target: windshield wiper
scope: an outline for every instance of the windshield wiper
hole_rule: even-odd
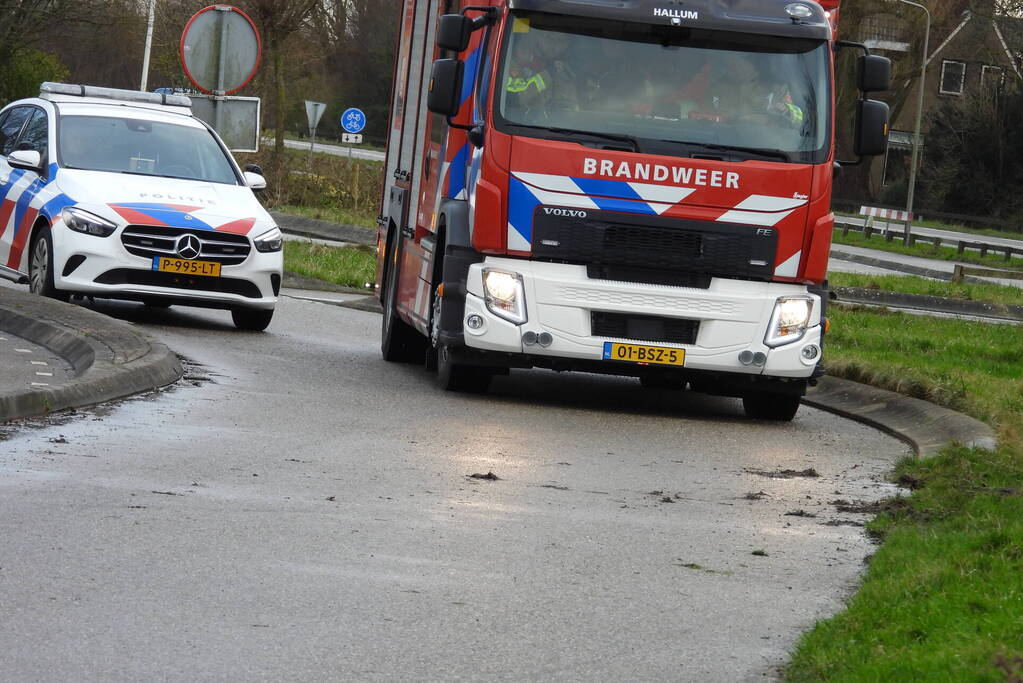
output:
[[[631,151],[640,152],[641,148],[638,139],[630,135],[586,131],[566,128],[554,127],[548,127],[523,124],[512,124],[518,127],[550,132],[555,134],[572,138],[581,137],[587,137],[599,140],[624,143],[631,147]]]
[[[705,150],[736,153],[773,159],[780,159],[787,162],[792,160],[789,154],[781,150],[753,148],[706,143],[680,143],[680,141],[670,140],[661,140],[664,142],[671,142],[683,144],[687,144],[698,150]]]

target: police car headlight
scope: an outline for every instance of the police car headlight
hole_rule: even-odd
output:
[[[770,347],[776,347],[795,342],[803,338],[809,323],[813,302],[810,297],[803,297],[781,297],[777,299],[765,340],[765,344]]]
[[[114,232],[117,225],[103,218],[78,208],[69,207],[62,210],[62,217],[65,225],[72,230],[81,233],[101,237],[108,237]]]
[[[264,253],[276,252],[281,251],[283,243],[283,236],[279,228],[275,227],[274,228],[262,234],[254,239],[254,244],[257,251]]]
[[[521,275],[517,273],[485,268],[482,275],[483,281],[486,307],[494,314],[515,324],[520,325],[526,322],[526,313],[523,282]]]

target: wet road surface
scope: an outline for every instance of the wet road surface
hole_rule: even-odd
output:
[[[167,390],[112,406],[8,429],[0,442],[0,635],[5,680],[759,680],[772,677],[803,629],[840,609],[873,549],[860,526],[867,515],[836,512],[833,500],[872,501],[896,491],[882,477],[909,449],[869,428],[805,407],[789,425],[744,419],[739,401],[641,389],[635,380],[531,371],[497,379],[488,397],[441,393],[423,369],[384,363],[378,353],[379,315],[287,297],[266,334],[236,332],[225,312],[101,303],[94,307],[140,324],[190,360],[188,378]]]

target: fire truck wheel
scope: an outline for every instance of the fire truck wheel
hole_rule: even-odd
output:
[[[682,390],[685,386],[685,381],[680,377],[663,376],[656,375],[652,376],[643,376],[639,377],[641,386],[645,389]]]
[[[454,362],[448,344],[441,344],[436,348],[437,380],[438,384],[443,390],[470,393],[485,393],[489,387],[493,376],[486,368],[461,364]]]
[[[743,406],[746,414],[749,418],[778,421],[792,421],[800,405],[800,398],[796,396],[779,394],[751,394],[743,397]]]
[[[383,360],[390,362],[418,363],[424,360],[426,348],[426,339],[397,316],[396,308],[399,262],[389,251],[388,260],[391,264],[387,273],[381,332],[381,349]]]

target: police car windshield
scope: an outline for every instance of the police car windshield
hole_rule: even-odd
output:
[[[185,179],[238,185],[238,179],[225,153],[206,129],[150,120],[106,116],[62,115],[59,127],[58,164],[67,168]]]
[[[827,157],[830,120],[828,45],[820,41],[629,23],[618,23],[546,14],[517,14],[510,23],[504,46],[501,81],[495,91],[496,119],[500,128],[514,134],[565,140],[553,128],[629,136],[637,141],[642,152],[680,156],[707,155],[740,159],[768,157],[803,163],[822,163]]]

